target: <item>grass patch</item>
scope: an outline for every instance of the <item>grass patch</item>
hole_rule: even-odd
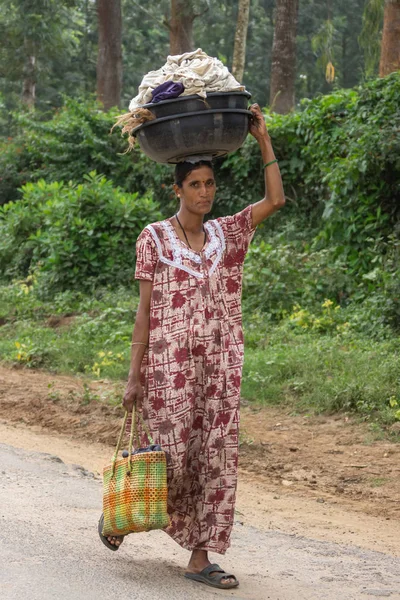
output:
[[[34,292],[26,292],[14,285],[0,288],[0,299],[4,324],[1,328],[0,345],[0,357],[4,360],[25,365],[32,368],[44,368],[55,372],[74,373],[84,373],[99,378],[121,379],[125,378],[129,368],[130,356],[130,343],[138,298],[135,290],[121,289],[112,292],[108,290],[99,290],[95,296],[85,296],[68,292],[57,295],[53,301],[40,301]],[[63,317],[70,316],[67,327],[63,325]]]
[[[357,337],[330,335],[323,336],[309,333],[297,334],[284,326],[273,329],[269,337],[264,343],[264,349],[247,349],[243,376],[242,393],[245,398],[263,404],[284,404],[294,406],[301,410],[312,409],[317,412],[327,412],[348,411],[357,412],[370,419],[378,416],[381,423],[392,423],[396,418],[400,395],[400,365],[398,357],[400,344],[398,339],[384,342],[379,342]]]
[[[385,485],[388,481],[388,479],[383,477],[376,477],[370,479],[370,486],[373,488],[381,487]]]
[[[314,322],[297,311],[276,325],[260,315],[244,314],[246,347],[242,386],[242,397],[261,405],[286,405],[296,412],[353,412],[381,428],[400,420],[400,338],[394,337],[390,340],[374,340],[341,326],[344,316],[325,316],[328,327],[325,333],[315,329]],[[129,369],[131,336],[138,300],[137,289],[98,290],[90,296],[68,291],[58,294],[51,300],[42,300],[35,289],[26,289],[26,283],[0,287],[0,300],[2,325],[0,329],[0,358],[8,362],[21,364],[33,368],[44,368],[54,372],[84,374],[98,379],[125,380]]]

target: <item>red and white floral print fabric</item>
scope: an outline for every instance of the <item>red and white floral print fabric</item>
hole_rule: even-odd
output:
[[[169,511],[172,524],[165,530],[176,542],[188,550],[203,549],[223,554],[229,546],[233,521],[237,480],[239,407],[243,357],[243,341],[241,307],[242,276],[244,259],[253,234],[251,210],[251,206],[232,216],[220,218],[206,222],[207,240],[202,252],[193,252],[179,238],[169,219],[146,227],[137,239],[137,261],[135,278],[153,281],[151,302],[149,347],[142,361],[142,382],[144,386],[144,397],[141,409],[155,440],[160,443],[169,455]]]

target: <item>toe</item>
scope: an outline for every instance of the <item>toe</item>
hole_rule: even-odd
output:
[[[236,581],[235,577],[230,576],[226,575],[228,576],[223,576],[220,581],[221,584],[226,585],[235,583]],[[219,575],[221,573],[217,572],[211,572],[210,575],[211,577],[215,575]]]
[[[111,536],[107,537],[107,539],[111,544],[116,546],[120,546],[122,542],[122,539],[118,537],[114,536]]]

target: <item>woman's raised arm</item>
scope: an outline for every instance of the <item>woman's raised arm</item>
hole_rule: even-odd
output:
[[[250,109],[253,115],[249,130],[251,134],[255,137],[260,147],[262,155],[264,167],[265,187],[265,195],[262,200],[252,205],[252,219],[253,227],[255,227],[279,209],[285,204],[285,198],[281,176],[278,164],[276,160],[270,137],[268,133],[263,115],[259,106],[255,103]]]

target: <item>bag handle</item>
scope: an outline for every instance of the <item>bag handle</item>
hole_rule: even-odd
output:
[[[139,448],[140,444],[137,428],[137,421],[136,417],[138,417],[141,423],[141,425],[147,436],[151,445],[155,443],[151,435],[150,431],[141,414],[136,411],[133,406],[131,417],[132,417],[128,451],[129,453],[129,458],[128,462],[129,466],[129,471],[133,470],[132,469],[132,455],[133,439],[135,438],[136,447]],[[128,416],[128,411],[126,411],[124,417],[122,425],[118,439],[116,449],[113,456],[112,463],[112,477],[115,471],[115,466],[125,430]]]

